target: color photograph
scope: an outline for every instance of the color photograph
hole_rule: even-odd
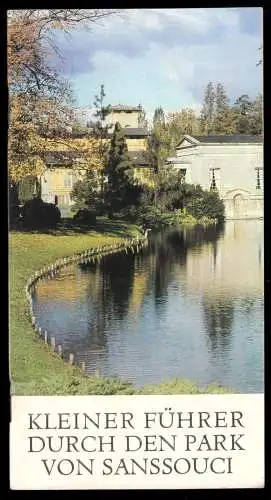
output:
[[[32,9],[10,10],[7,17],[8,91],[9,312],[10,378],[12,396],[257,394],[264,392],[264,196],[263,149],[263,10],[257,7],[165,9]]]

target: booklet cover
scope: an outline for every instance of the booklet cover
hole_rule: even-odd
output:
[[[27,9],[8,11],[7,26],[9,106],[8,168],[9,192],[9,263],[11,420],[10,425],[10,488],[14,490],[264,488],[264,277],[263,184],[262,9],[254,8],[162,9]]]

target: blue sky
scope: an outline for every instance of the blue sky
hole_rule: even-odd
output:
[[[259,48],[262,43],[262,8],[247,8],[163,9],[122,9],[119,14],[111,16],[92,26],[91,31],[80,30],[67,39],[64,35],[58,35],[64,58],[63,71],[72,81],[79,107],[92,107],[95,94],[103,82],[105,87],[107,104],[118,103],[136,105],[141,103],[148,113],[152,113],[155,108],[160,105],[168,112],[187,107],[191,107],[198,111],[202,100],[203,89],[209,81],[220,82],[224,84],[231,100],[245,93],[253,97],[262,90],[262,66],[256,67],[260,55]]]

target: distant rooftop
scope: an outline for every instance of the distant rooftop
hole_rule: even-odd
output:
[[[147,137],[149,134],[147,130],[143,128],[131,128],[128,127],[124,128],[124,135],[127,137],[139,137],[137,138],[143,137]],[[109,133],[109,137],[113,135],[113,131],[112,129]]]
[[[131,128],[127,127],[123,130],[125,130],[125,136],[141,136],[143,137],[148,136],[148,131],[146,129],[142,128]]]
[[[195,139],[202,143],[256,143],[263,142],[263,136],[261,135],[210,135],[206,136],[193,136]]]
[[[132,106],[119,104],[117,105],[112,105],[111,108],[114,111],[131,111],[129,112],[136,111],[142,111],[142,107],[140,105],[138,106]]]

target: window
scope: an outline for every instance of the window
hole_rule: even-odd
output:
[[[180,169],[179,171],[182,185],[184,182],[185,184],[186,169]]]
[[[210,178],[211,182],[210,186],[210,190],[217,190],[219,186],[218,184],[219,180],[219,170],[221,169],[215,168],[210,168]]]
[[[64,186],[67,188],[72,188],[73,184],[73,176],[72,172],[66,172],[64,175]]]
[[[256,189],[261,189],[262,187],[261,183],[262,185],[261,172],[259,172],[263,169],[262,168],[259,167],[255,168],[256,174]]]

